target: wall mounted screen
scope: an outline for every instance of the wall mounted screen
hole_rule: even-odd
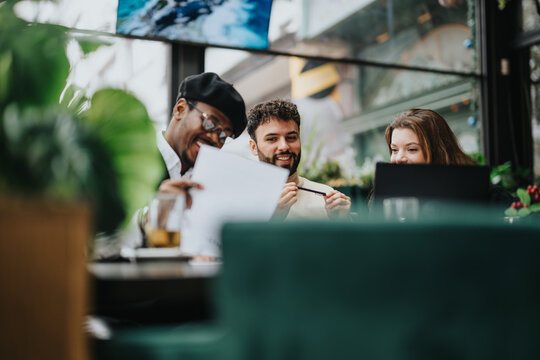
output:
[[[116,33],[159,39],[165,39],[212,45],[217,45],[256,49],[264,49],[268,47],[268,31],[272,0],[118,0]]]

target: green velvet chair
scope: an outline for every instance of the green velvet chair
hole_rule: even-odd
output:
[[[483,359],[540,359],[540,227],[533,225],[515,225],[468,218],[467,220],[429,221],[413,223],[356,223],[320,222],[245,224],[228,224],[223,231],[224,266],[220,280],[218,300],[220,319],[228,332],[218,359],[295,359],[392,359],[478,360]]]

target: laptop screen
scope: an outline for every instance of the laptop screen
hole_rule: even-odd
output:
[[[437,165],[415,164],[394,164],[378,162],[376,166],[374,183],[373,200],[378,202],[385,198],[394,197],[415,197],[420,198],[448,200],[459,202],[467,202],[484,203],[489,201],[490,171],[488,166]]]

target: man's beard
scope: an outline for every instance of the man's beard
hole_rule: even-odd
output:
[[[297,154],[290,152],[284,152],[278,153],[270,157],[265,156],[257,147],[258,152],[258,156],[260,161],[278,166],[276,163],[278,156],[287,155],[291,155],[293,161],[289,165],[279,166],[289,170],[290,175],[294,174],[297,170],[301,157],[301,151]]]

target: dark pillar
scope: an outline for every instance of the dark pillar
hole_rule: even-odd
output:
[[[182,80],[187,76],[200,73],[204,71],[205,46],[187,45],[173,43],[171,53],[171,81],[170,104],[169,108],[172,109],[176,101],[179,86]]]
[[[481,40],[478,49],[481,54],[481,68],[482,76],[481,85],[482,115],[484,138],[484,150],[489,165],[497,165],[510,161],[514,169],[533,168],[533,147],[530,102],[530,71],[528,63],[529,55],[529,48],[520,48],[515,45],[515,40],[521,32],[521,1],[507,1],[505,9],[499,10],[497,1],[477,0],[478,20]]]

